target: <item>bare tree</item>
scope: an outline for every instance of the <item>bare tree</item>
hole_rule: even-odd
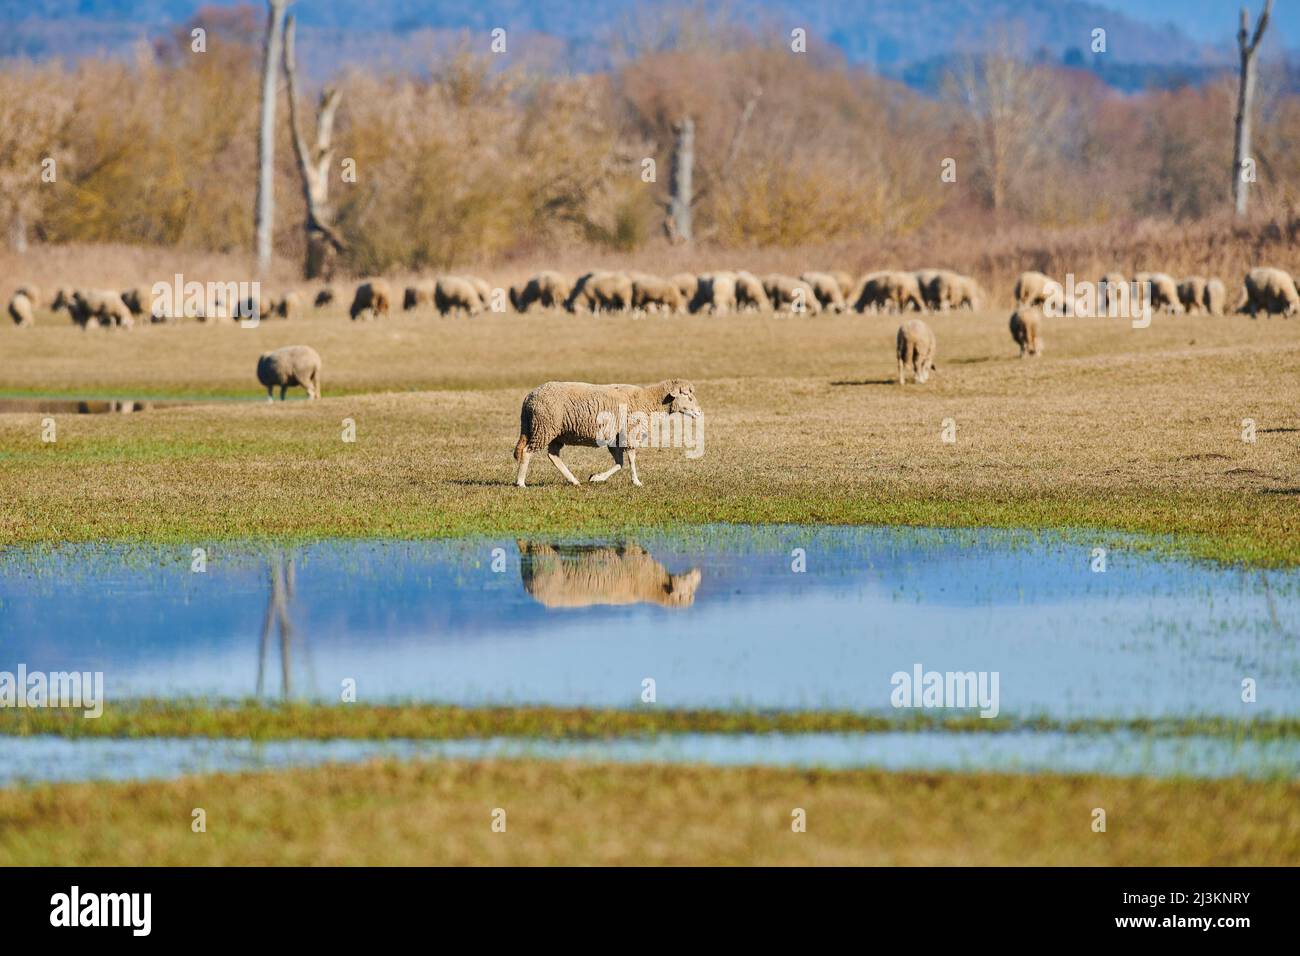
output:
[[[693,238],[692,219],[695,128],[693,118],[687,117],[673,124],[674,146],[671,159],[668,208],[668,216],[665,226],[670,239],[675,242],[690,243]]]
[[[1240,74],[1235,123],[1232,193],[1237,217],[1247,213],[1249,193],[1249,181],[1244,174],[1244,166],[1250,157],[1252,130],[1252,110],[1256,84],[1256,53],[1271,16],[1272,0],[1266,0],[1252,37],[1250,30],[1250,17],[1248,8],[1242,7],[1240,14],[1240,25],[1237,37],[1240,57]]]
[[[302,132],[297,113],[297,90],[294,48],[294,17],[288,16],[284,36],[284,68],[287,81],[291,131],[306,207],[306,256],[303,274],[308,280],[332,275],[335,256],[346,247],[333,227],[333,213],[328,201],[330,167],[332,163],[332,142],[335,114],[341,101],[341,91],[335,87],[327,87],[322,92],[317,112],[314,144],[309,148]]]
[[[259,272],[268,272],[271,264],[274,215],[274,154],[277,87],[284,21],[288,0],[268,0],[268,21],[263,64],[260,125],[258,146],[259,170],[255,211],[255,226],[257,265]]]

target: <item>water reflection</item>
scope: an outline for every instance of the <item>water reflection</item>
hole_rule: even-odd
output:
[[[269,589],[260,638],[255,696],[263,697],[267,654],[273,628],[278,632],[280,657],[281,695],[286,700],[293,695],[292,662],[293,644],[297,641],[302,650],[305,662],[310,669],[310,656],[305,635],[299,635],[295,630],[290,612],[290,604],[295,597],[296,585],[295,558],[277,554],[268,561]]]
[[[702,576],[698,567],[681,574],[672,574],[635,541],[616,545],[563,544],[518,540],[521,579],[525,590],[534,600],[549,608],[572,608],[605,605],[617,606],[645,603],[674,608],[691,607]]]

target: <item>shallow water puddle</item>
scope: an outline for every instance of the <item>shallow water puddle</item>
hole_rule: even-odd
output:
[[[381,759],[525,759],[846,769],[1101,773],[1112,776],[1251,777],[1293,776],[1300,761],[1300,740],[1234,741],[1218,737],[1147,738],[1126,732],[1094,736],[1057,733],[960,734],[935,732],[863,734],[691,734],[607,740],[532,740],[504,738],[430,741],[294,740],[262,742],[189,738],[134,739],[0,738],[0,787],[26,783],[101,780],[169,779],[188,774],[266,770]]]
[[[108,702],[130,696],[295,697],[337,702],[350,679],[361,702],[419,700],[466,704],[523,703],[559,705],[834,709],[907,716],[894,703],[927,703],[918,690],[900,691],[896,674],[974,674],[995,695],[1001,717],[1106,718],[1222,716],[1236,720],[1300,714],[1300,576],[1153,558],[1121,546],[1108,551],[1104,572],[1094,571],[1097,542],[980,531],[725,526],[616,542],[472,540],[421,542],[331,541],[275,552],[210,547],[201,573],[191,548],[154,550],[90,546],[0,552],[0,671],[103,671]],[[1242,681],[1254,680],[1258,702],[1243,703]]]

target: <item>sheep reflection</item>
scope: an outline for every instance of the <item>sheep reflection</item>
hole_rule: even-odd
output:
[[[572,608],[599,605],[624,605],[647,603],[673,608],[687,607],[693,604],[702,573],[697,569],[674,575],[639,545],[633,542],[616,545],[557,544],[518,540],[522,584],[530,596],[548,608]]]

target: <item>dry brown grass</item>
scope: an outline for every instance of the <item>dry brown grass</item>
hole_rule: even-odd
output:
[[[404,534],[617,527],[697,521],[829,521],[1108,528],[1184,535],[1197,553],[1265,562],[1300,562],[1300,408],[1300,321],[1157,317],[1151,329],[1134,330],[1121,320],[1053,320],[1047,324],[1045,358],[1019,361],[1002,313],[934,315],[939,372],[926,387],[893,385],[895,318],[782,319],[767,317],[657,319],[489,316],[472,320],[406,316],[356,326],[335,312],[297,322],[272,321],[255,330],[186,324],[120,333],[83,333],[64,325],[0,330],[0,391],[260,396],[253,370],[260,351],[297,341],[315,346],[324,358],[324,402],[203,404],[126,416],[62,416],[56,444],[41,444],[39,414],[0,415],[0,474],[8,499],[0,519],[2,541],[257,535]],[[535,462],[530,491],[511,488],[519,403],[527,389],[547,379],[650,382],[670,375],[695,379],[706,415],[706,454],[696,462],[666,450],[643,454],[644,489],[633,492],[620,475],[604,487],[564,488],[547,461]],[[608,456],[594,449],[566,452],[574,471],[584,477]],[[940,441],[941,422],[951,416],[958,425],[956,445]],[[344,417],[356,419],[357,443],[339,440]],[[1258,423],[1257,443],[1240,440],[1245,417]]]
[[[828,773],[765,769],[559,764],[519,761],[446,763],[384,763],[233,776],[192,777],[165,783],[89,784],[0,791],[0,865],[808,865],[1294,865],[1300,861],[1300,790],[1293,782],[1167,781],[1089,777],[844,772]],[[1092,811],[1099,806],[1107,812],[1107,833],[1091,832]],[[189,830],[194,806],[206,810],[207,833]],[[806,810],[807,832],[791,832],[792,809]],[[491,832],[492,809],[506,810],[506,833]]]

